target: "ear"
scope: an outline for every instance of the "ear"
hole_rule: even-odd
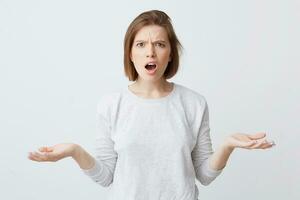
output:
[[[172,60],[172,56],[170,54],[168,62],[171,62]]]

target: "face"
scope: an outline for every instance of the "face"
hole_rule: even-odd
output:
[[[163,76],[165,70],[168,64],[171,60],[170,54],[171,50],[170,44],[166,30],[162,27],[157,25],[144,26],[144,27],[138,31],[134,39],[132,47],[130,56],[131,60],[134,64],[136,70],[139,76],[138,79],[141,79],[149,81],[153,81],[160,80]]]

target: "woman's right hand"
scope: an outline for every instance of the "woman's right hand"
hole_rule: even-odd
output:
[[[47,162],[47,161],[51,162],[55,162],[61,159],[68,157],[73,156],[74,153],[76,148],[76,144],[70,143],[61,143],[53,146],[45,146],[38,148],[39,152],[35,151],[36,152],[29,152],[28,158],[31,160],[39,162]]]

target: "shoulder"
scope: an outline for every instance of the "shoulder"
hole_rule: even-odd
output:
[[[192,89],[187,87],[180,84],[177,84],[177,86],[178,92],[181,97],[183,101],[190,105],[197,106],[195,107],[201,106],[199,107],[204,107],[208,104],[207,103],[205,96],[195,90]]]
[[[185,111],[185,113],[189,122],[189,123],[194,131],[199,132],[197,131],[201,125],[203,116],[208,116],[208,109],[207,102],[205,96],[195,90],[192,89],[182,85],[180,85],[176,88],[178,88],[178,93],[180,97],[180,103],[181,101]]]
[[[120,102],[121,96],[121,92],[119,91],[115,91],[113,92],[105,93],[100,96],[97,101],[97,112],[100,113],[106,114],[112,110],[116,105],[117,107],[119,100]]]

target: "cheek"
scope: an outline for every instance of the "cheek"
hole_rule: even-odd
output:
[[[141,52],[133,51],[132,50],[131,57],[131,61],[134,62],[139,62],[139,59],[140,61],[142,57],[142,53]]]
[[[168,52],[164,52],[162,55],[162,59],[166,62],[169,62],[170,60],[170,51],[166,51]]]
[[[133,63],[135,68],[138,69],[136,68],[141,68],[142,65],[144,61],[141,57],[142,56],[135,52],[132,52],[131,56],[131,60]]]

